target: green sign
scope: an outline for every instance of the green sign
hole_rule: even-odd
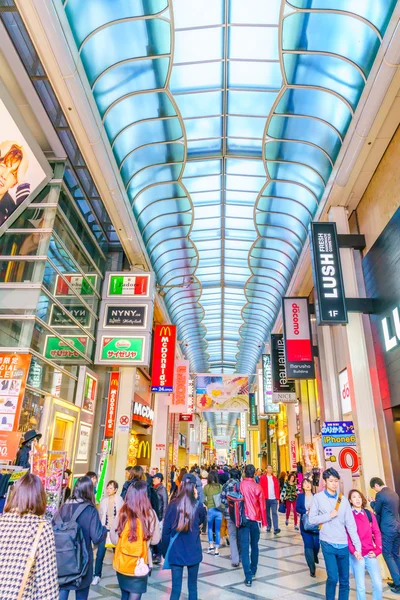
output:
[[[70,360],[83,359],[79,354],[57,337],[50,335],[46,337],[44,353],[45,358],[56,360]],[[67,340],[78,350],[83,354],[85,354],[87,348],[88,336],[81,336],[77,337],[71,336],[62,336]]]
[[[115,337],[103,336],[101,342],[100,360],[109,361],[115,361],[116,364],[135,361],[142,362],[144,353],[144,337],[132,337],[128,336],[122,337]]]
[[[257,408],[255,400],[255,394],[250,392],[249,396],[250,414],[250,426],[256,426],[258,425],[258,421]]]
[[[60,327],[67,328],[77,327],[75,323],[71,319],[66,312],[56,305],[52,305],[50,323],[51,326],[56,327]],[[90,313],[88,309],[79,305],[69,305],[64,308],[69,311],[74,318],[84,327],[90,327]]]
[[[149,288],[150,276],[147,274],[129,274],[125,275],[110,275],[109,279],[108,294],[109,297],[118,296],[127,296],[134,297],[138,296],[147,297],[149,293]]]
[[[236,438],[233,438],[231,441],[231,448],[234,450],[238,449],[237,448],[238,442]]]

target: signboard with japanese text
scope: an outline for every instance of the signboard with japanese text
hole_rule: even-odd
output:
[[[244,441],[246,438],[247,427],[246,426],[246,413],[240,413],[239,426],[239,436],[241,441]]]
[[[176,326],[172,325],[157,325],[154,330],[153,345],[152,380],[151,391],[160,393],[170,393],[174,391],[174,377],[175,357],[176,335]]]
[[[340,422],[324,422],[321,430],[325,461],[328,469],[331,465],[338,470],[346,469],[350,469],[353,477],[358,477],[360,474],[360,459],[357,450],[356,438],[353,421],[342,421]]]
[[[110,378],[106,416],[104,438],[111,438],[114,436],[115,426],[115,421],[117,412],[117,408],[119,388],[120,375],[119,371],[112,371],[110,374]]]
[[[108,298],[116,298],[120,297],[131,298],[138,298],[142,299],[147,298],[152,298],[154,291],[154,283],[152,273],[144,273],[122,272],[117,273],[107,272],[105,279],[105,296]]]
[[[356,439],[353,421],[342,421],[340,422],[324,422],[321,430],[323,447],[332,446],[341,446],[345,445],[356,446]]]
[[[87,274],[85,277],[80,274],[75,273],[67,274],[57,275],[56,279],[54,296],[59,297],[75,296],[77,294],[83,296],[94,296],[98,278],[98,274]]]
[[[271,358],[272,380],[272,402],[295,403],[297,399],[295,388],[295,382],[287,379],[286,370],[285,356],[283,334],[271,334]]]
[[[137,366],[148,365],[149,357],[149,334],[147,333],[141,336],[113,336],[103,335],[98,339],[96,351],[96,364],[120,365],[135,365]]]
[[[10,432],[18,430],[19,421],[25,390],[26,382],[29,370],[31,359],[31,354],[26,354],[0,353],[0,431]]]
[[[13,431],[4,431],[0,430],[0,461],[14,461],[16,457],[18,451],[21,438],[23,432]]]
[[[206,420],[203,420],[201,423],[201,443],[206,444],[207,444],[208,440],[208,425]]]
[[[293,298],[285,296],[282,300],[282,309],[284,333],[285,350],[286,368],[286,374],[289,379],[310,379],[314,378],[314,366],[311,331],[308,303],[308,299],[304,297]]]
[[[332,222],[312,222],[310,228],[310,243],[316,298],[315,304],[317,321],[318,325],[324,325],[347,324],[348,320],[345,299],[345,294],[342,273],[340,255],[337,237],[336,224]]]
[[[47,335],[46,337],[44,349],[44,356],[57,362],[85,360],[79,353],[85,354],[89,338],[88,336],[63,336],[65,340],[67,340],[72,344],[73,348],[72,348],[59,338],[52,335]]]
[[[250,393],[249,396],[249,407],[250,405],[249,422],[250,426],[258,426],[258,416],[257,411],[256,398],[255,393]]]
[[[171,400],[169,408],[170,413],[186,413],[188,409],[189,376],[189,361],[185,360],[175,360],[175,367],[174,390],[171,396]]]
[[[192,414],[182,413],[180,414],[179,415],[179,422],[193,422],[193,419],[194,415]]]
[[[263,402],[260,402],[260,415],[279,414],[280,412],[280,406],[272,401],[272,379],[271,356],[270,354],[262,354],[262,367],[263,389]]]

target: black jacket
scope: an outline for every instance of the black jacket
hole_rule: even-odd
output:
[[[155,489],[149,485],[147,481],[147,491],[148,497],[152,507],[160,521],[162,518],[160,511],[159,500],[158,495]],[[130,485],[133,483],[134,479],[126,481],[123,486],[121,493],[121,497],[125,500],[126,493]]]
[[[389,488],[385,486],[376,496],[376,500],[370,503],[372,508],[376,514],[377,518],[382,534],[393,534],[397,531],[400,532],[399,507],[400,500],[398,494]]]
[[[30,468],[29,455],[29,454],[31,450],[31,444],[27,443],[23,444],[19,451],[18,451],[15,464],[20,467],[25,468]]]
[[[168,496],[167,491],[164,485],[161,483],[160,485],[154,488],[158,496],[159,506],[159,519],[162,520],[165,518],[166,510],[167,512],[168,500]]]
[[[218,473],[218,477],[219,483],[223,486],[230,478],[230,476],[228,472],[224,471],[223,473],[219,474]]]
[[[198,502],[193,525],[192,530],[187,532],[181,532],[172,545],[169,555],[169,563],[172,565],[189,566],[199,564],[202,560],[202,550],[200,536],[200,528],[206,519],[206,511],[203,505]],[[161,546],[163,557],[166,554],[170,540],[176,533],[174,526],[177,519],[177,505],[174,501],[169,504],[164,521]]]

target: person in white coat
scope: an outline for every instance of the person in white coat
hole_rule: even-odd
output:
[[[118,490],[118,483],[112,479],[106,486],[106,497],[103,498],[100,503],[99,514],[102,525],[106,526],[109,531],[116,528],[118,521],[120,509],[123,507],[123,500],[120,495],[117,494]],[[106,539],[102,542],[98,546],[95,564],[94,577],[92,583],[94,585],[98,585],[101,579],[103,564],[106,553],[107,547],[112,547],[109,532]]]

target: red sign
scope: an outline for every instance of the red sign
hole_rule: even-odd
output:
[[[18,428],[21,409],[24,396],[26,382],[31,360],[31,354],[6,354],[0,353],[0,431],[16,431]]]
[[[189,361],[185,360],[177,360],[175,366],[174,391],[171,398],[170,413],[187,413],[189,408],[188,405],[189,370]]]
[[[314,377],[314,369],[312,345],[311,331],[309,317],[308,302],[308,298],[293,298],[285,297],[282,304],[283,311],[286,370],[287,377],[290,379],[309,379]]]
[[[173,392],[174,386],[175,344],[176,346],[176,327],[172,325],[157,325],[154,331],[153,344],[152,379],[151,392],[164,392],[169,393]]]
[[[117,371],[110,373],[110,382],[108,396],[108,400],[106,416],[105,431],[104,438],[111,438],[114,436],[115,426],[115,419],[117,410],[117,406],[119,386],[120,373]]]
[[[193,414],[180,414],[179,417],[179,421],[182,422],[192,422],[193,420]]]
[[[296,442],[292,440],[290,443],[291,464],[291,468],[294,469],[297,467],[297,459],[296,446]]]
[[[5,461],[14,461],[18,450],[20,441],[22,434],[21,432],[11,431],[12,432],[0,431],[0,460]]]

